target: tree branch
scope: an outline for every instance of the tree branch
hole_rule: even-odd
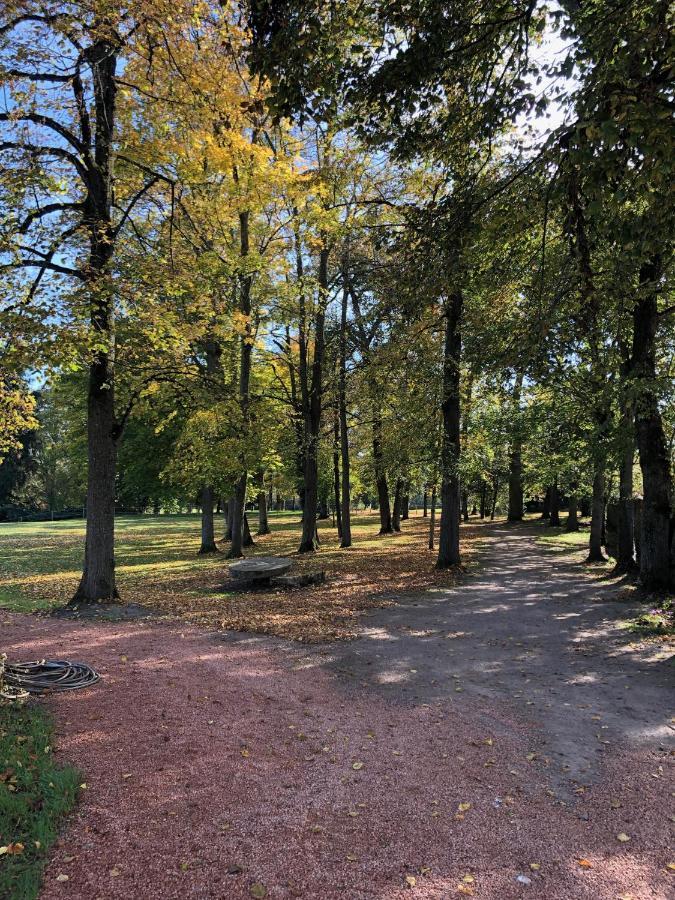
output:
[[[14,123],[15,122],[26,121],[43,126],[57,133],[62,137],[75,149],[80,153],[85,153],[85,148],[81,141],[71,131],[56,120],[50,117],[40,113],[28,113],[0,112],[0,122]]]

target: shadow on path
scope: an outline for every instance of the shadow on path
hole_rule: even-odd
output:
[[[635,602],[618,599],[616,583],[595,579],[578,561],[578,554],[539,546],[532,527],[503,525],[490,529],[480,573],[467,576],[456,588],[428,590],[417,596],[398,597],[398,606],[374,611],[365,617],[360,639],[299,652],[289,648],[293,667],[320,666],[335,673],[348,693],[357,688],[375,692],[394,702],[418,704],[451,698],[479,713],[482,701],[506,700],[510,708],[534,727],[538,751],[551,759],[550,775],[559,788],[573,780],[590,781],[597,775],[602,758],[615,744],[675,747],[675,732],[671,720],[675,669],[660,643],[640,643],[620,624],[637,609]]]

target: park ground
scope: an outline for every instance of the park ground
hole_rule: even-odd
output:
[[[81,523],[2,526],[2,648],[14,659],[62,656],[86,659],[104,676],[94,689],[53,697],[46,704],[55,717],[54,760],[77,768],[82,779],[78,803],[50,854],[41,893],[46,900],[110,898],[348,898],[445,900],[455,897],[552,900],[666,900],[675,889],[673,637],[638,626],[645,607],[634,589],[605,568],[583,566],[582,535],[564,535],[537,525],[471,524],[464,531],[472,563],[455,582],[430,571],[433,556],[423,549],[426,520],[411,518],[400,537],[377,538],[374,518],[363,517],[358,523],[356,549],[340,555],[324,528],[324,553],[303,565],[326,568],[329,582],[313,596],[298,590],[266,599],[218,592],[224,560],[196,558],[197,520],[125,520],[120,531],[120,586],[131,601],[158,609],[166,617],[110,622],[29,615],[31,609],[63,604],[76,582]],[[289,552],[298,536],[291,517],[280,517],[272,537],[259,540],[258,552]]]

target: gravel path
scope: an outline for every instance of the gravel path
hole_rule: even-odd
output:
[[[496,529],[482,573],[452,591],[432,592],[371,615],[359,641],[307,649],[269,638],[227,636],[143,622],[98,623],[51,620],[0,613],[4,648],[13,659],[63,655],[87,660],[105,675],[99,687],[50,699],[58,721],[58,754],[80,766],[86,785],[83,798],[47,868],[43,897],[49,900],[213,898],[426,898],[440,900],[469,895],[496,900],[525,897],[540,900],[666,900],[674,888],[673,804],[671,704],[664,667],[651,650],[630,651],[615,625],[621,606],[611,600],[611,588],[599,586],[556,555],[535,546],[525,529]]]

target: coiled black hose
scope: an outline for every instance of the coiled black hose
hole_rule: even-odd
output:
[[[86,664],[64,660],[44,660],[32,662],[12,664],[5,662],[2,677],[6,686],[16,691],[23,691],[34,694],[39,694],[49,691],[59,691],[74,690],[88,687],[99,681],[100,675],[93,669]]]

